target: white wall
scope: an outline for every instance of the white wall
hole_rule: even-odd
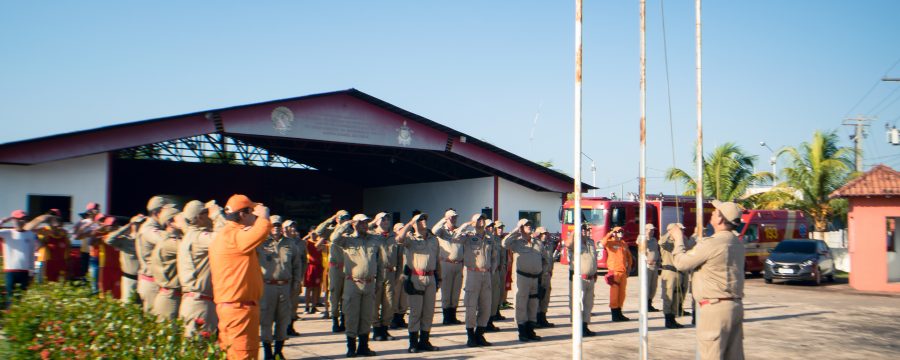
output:
[[[6,217],[13,209],[27,209],[27,195],[43,195],[72,196],[71,222],[77,220],[77,213],[82,212],[87,202],[96,202],[100,204],[103,211],[107,209],[106,199],[108,186],[107,182],[108,162],[107,153],[98,154],[28,166],[12,165],[0,165],[0,213],[0,217]]]
[[[364,210],[370,215],[380,211],[400,212],[403,222],[408,221],[412,210],[418,209],[430,214],[429,223],[434,223],[444,212],[448,208],[455,208],[460,215],[460,221],[466,221],[472,214],[479,213],[486,207],[493,207],[493,177],[474,179],[414,184],[364,189]],[[561,194],[553,192],[538,192],[500,178],[499,183],[499,219],[509,225],[518,222],[518,211],[541,211],[542,225],[552,232],[559,231],[558,211],[561,203]]]
[[[562,193],[550,192],[539,192],[501,178],[499,182],[499,219],[503,222],[507,224],[507,231],[518,221],[519,211],[537,211],[541,212],[541,222],[540,226],[546,227],[549,232],[559,232],[561,227],[558,216],[559,209],[562,204]]]
[[[371,216],[379,211],[394,212],[400,212],[402,222],[408,221],[413,210],[418,209],[429,214],[429,224],[434,223],[441,217],[447,208],[455,208],[460,215],[459,221],[466,221],[472,214],[480,213],[483,207],[493,207],[493,178],[479,178],[464,180],[424,183],[382,187],[364,189],[364,211]]]

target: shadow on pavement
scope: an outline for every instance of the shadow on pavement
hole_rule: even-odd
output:
[[[835,313],[834,311],[817,311],[815,312],[811,312],[795,314],[790,314],[774,316],[765,317],[748,319],[744,319],[744,323],[750,323],[754,322],[763,321],[781,320],[785,319],[817,315]]]

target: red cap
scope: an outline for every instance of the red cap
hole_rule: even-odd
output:
[[[252,202],[247,196],[239,194],[235,194],[230,197],[227,202],[225,207],[225,211],[230,213],[247,208],[254,208],[257,204]]]
[[[116,219],[115,217],[111,216],[106,216],[102,221],[103,224],[107,226],[111,226],[115,223]]]
[[[94,202],[89,202],[86,206],[86,210],[99,210],[99,204]]]
[[[18,209],[20,210],[15,210],[11,212],[11,217],[16,219],[20,219],[20,220],[26,217],[26,213],[24,210]]]
[[[101,213],[99,213],[94,216],[93,221],[100,221],[107,216]]]

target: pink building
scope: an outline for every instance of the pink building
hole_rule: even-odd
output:
[[[900,234],[897,230],[897,226],[900,221],[900,173],[884,165],[878,165],[858,178],[851,181],[831,194],[832,198],[841,197],[849,199],[848,229],[849,253],[852,270],[850,274],[850,286],[857,290],[872,291],[900,292],[900,238]]]

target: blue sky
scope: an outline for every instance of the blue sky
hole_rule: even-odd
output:
[[[574,1],[456,1],[279,1],[251,2],[225,1],[159,2],[4,1],[0,7],[0,142],[4,142],[176,114],[343,89],[356,88],[391,103],[536,161],[552,160],[558,169],[572,174]],[[900,148],[887,145],[883,126],[900,122],[900,83],[879,83],[881,76],[900,77],[898,38],[900,34],[900,1],[784,1],[739,1],[705,1],[703,11],[704,144],[708,149],[730,140],[759,157],[759,168],[768,170],[769,151],[759,146],[761,140],[776,148],[808,140],[814,130],[838,130],[847,146],[851,129],[840,124],[847,115],[878,115],[864,144],[867,165],[880,162],[900,168]],[[586,1],[584,19],[584,152],[596,160],[599,192],[637,191],[639,96],[638,1]],[[668,52],[664,52],[660,0],[648,0],[648,191],[674,192],[675,186],[662,180],[662,171],[673,166],[672,148],[674,139],[676,167],[691,169],[695,130],[694,1],[664,1]],[[669,72],[674,137],[670,136],[665,62]],[[587,183],[591,181],[588,161],[583,168]]]

